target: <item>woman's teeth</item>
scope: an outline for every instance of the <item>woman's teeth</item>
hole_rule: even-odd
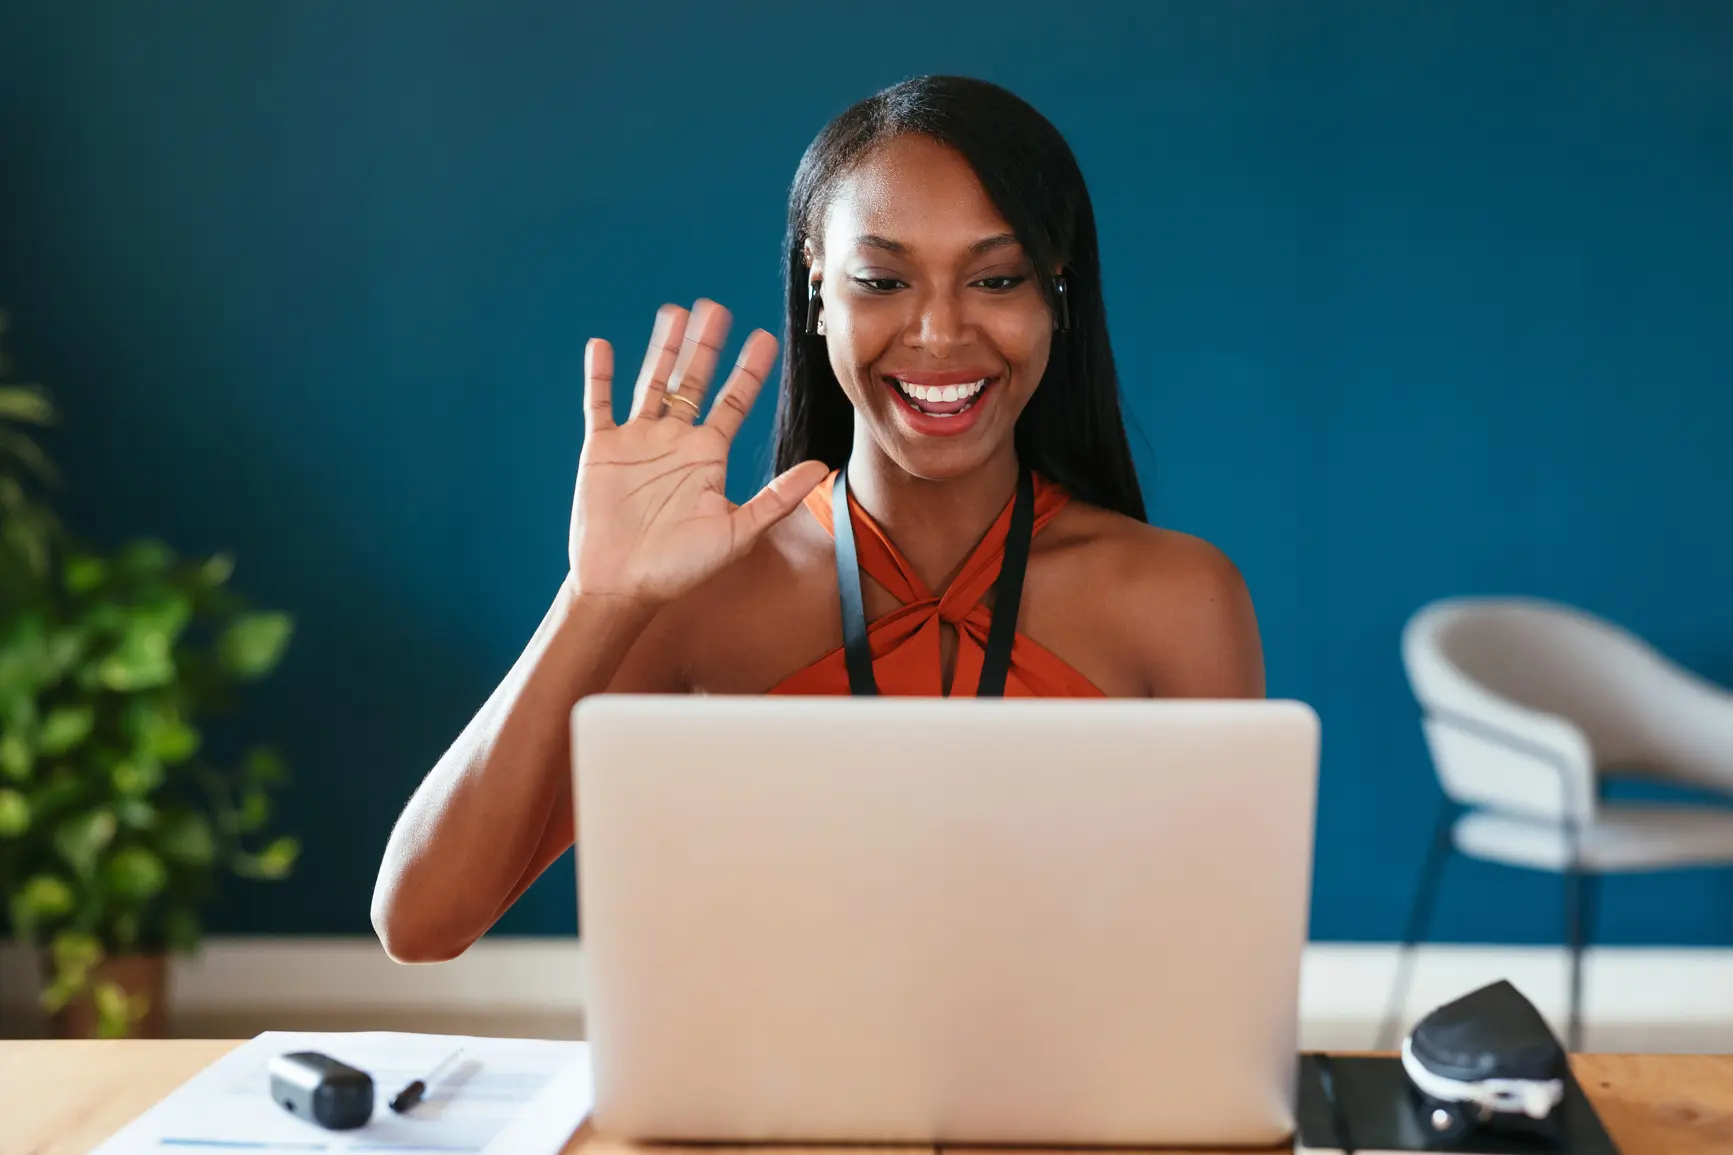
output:
[[[917,400],[937,403],[954,402],[967,399],[978,393],[987,383],[985,379],[961,385],[931,386],[914,385],[898,378],[897,383],[906,395]]]

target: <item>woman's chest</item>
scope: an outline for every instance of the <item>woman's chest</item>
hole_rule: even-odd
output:
[[[710,606],[684,638],[679,662],[682,682],[697,692],[751,694],[767,692],[794,674],[833,655],[843,644],[842,613],[833,566],[804,568],[767,576]],[[1088,573],[1071,556],[1044,556],[1038,551],[1029,563],[1017,621],[1018,633],[1062,660],[1109,696],[1130,697],[1147,695],[1143,662],[1127,641],[1124,614],[1135,612],[1108,589],[1092,588]],[[936,599],[905,610],[906,604],[869,578],[862,582],[867,620],[874,623],[900,610],[896,635],[934,660],[938,679],[948,685],[960,645],[979,643],[961,640],[957,626],[946,620],[966,615],[969,607],[947,603],[943,615]],[[973,614],[974,633],[992,617],[992,593],[982,600],[986,613]]]

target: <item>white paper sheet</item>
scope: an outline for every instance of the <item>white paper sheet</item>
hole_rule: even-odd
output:
[[[441,1152],[453,1155],[556,1155],[589,1113],[593,1095],[587,1043],[374,1032],[360,1033],[265,1032],[213,1063],[96,1150],[95,1155],[151,1155],[244,1152],[248,1155],[282,1155]],[[375,1109],[371,1123],[351,1131],[331,1132],[289,1113],[270,1098],[267,1065],[273,1056],[296,1051],[319,1051],[370,1074],[375,1082]],[[422,1102],[402,1116],[390,1111],[388,1101],[409,1082],[424,1077],[460,1046],[463,1051],[428,1088]]]

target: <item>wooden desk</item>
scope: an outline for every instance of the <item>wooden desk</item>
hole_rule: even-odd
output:
[[[237,1045],[236,1041],[33,1041],[0,1041],[0,1155],[83,1155],[210,1062]],[[1720,1155],[1733,1150],[1733,1056],[1583,1055],[1574,1060],[1575,1071],[1624,1155]],[[566,1148],[567,1155],[639,1155],[640,1148],[594,1136],[586,1125]],[[920,1155],[921,1148],[897,1148],[898,1155]],[[708,1155],[725,1149],[693,1148]],[[845,1155],[867,1155],[856,1147]],[[777,1155],[796,1155],[782,1148]]]

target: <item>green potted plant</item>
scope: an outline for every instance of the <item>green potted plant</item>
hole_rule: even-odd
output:
[[[198,913],[223,875],[280,880],[292,870],[299,846],[291,836],[268,837],[273,793],[286,779],[282,760],[269,747],[255,747],[227,761],[210,757],[198,723],[235,705],[235,690],[275,668],[292,632],[287,614],[255,610],[227,586],[233,563],[226,555],[183,560],[158,541],[138,541],[108,555],[77,542],[35,502],[18,473],[41,455],[15,451],[22,435],[14,425],[0,441],[0,495],[8,525],[0,538],[0,728],[0,883],[13,933],[42,954],[42,1001],[60,1035],[162,1034],[168,952],[195,950],[202,934]],[[47,408],[0,399],[0,417],[44,423],[52,416]],[[28,535],[11,530],[18,509],[33,528]]]

